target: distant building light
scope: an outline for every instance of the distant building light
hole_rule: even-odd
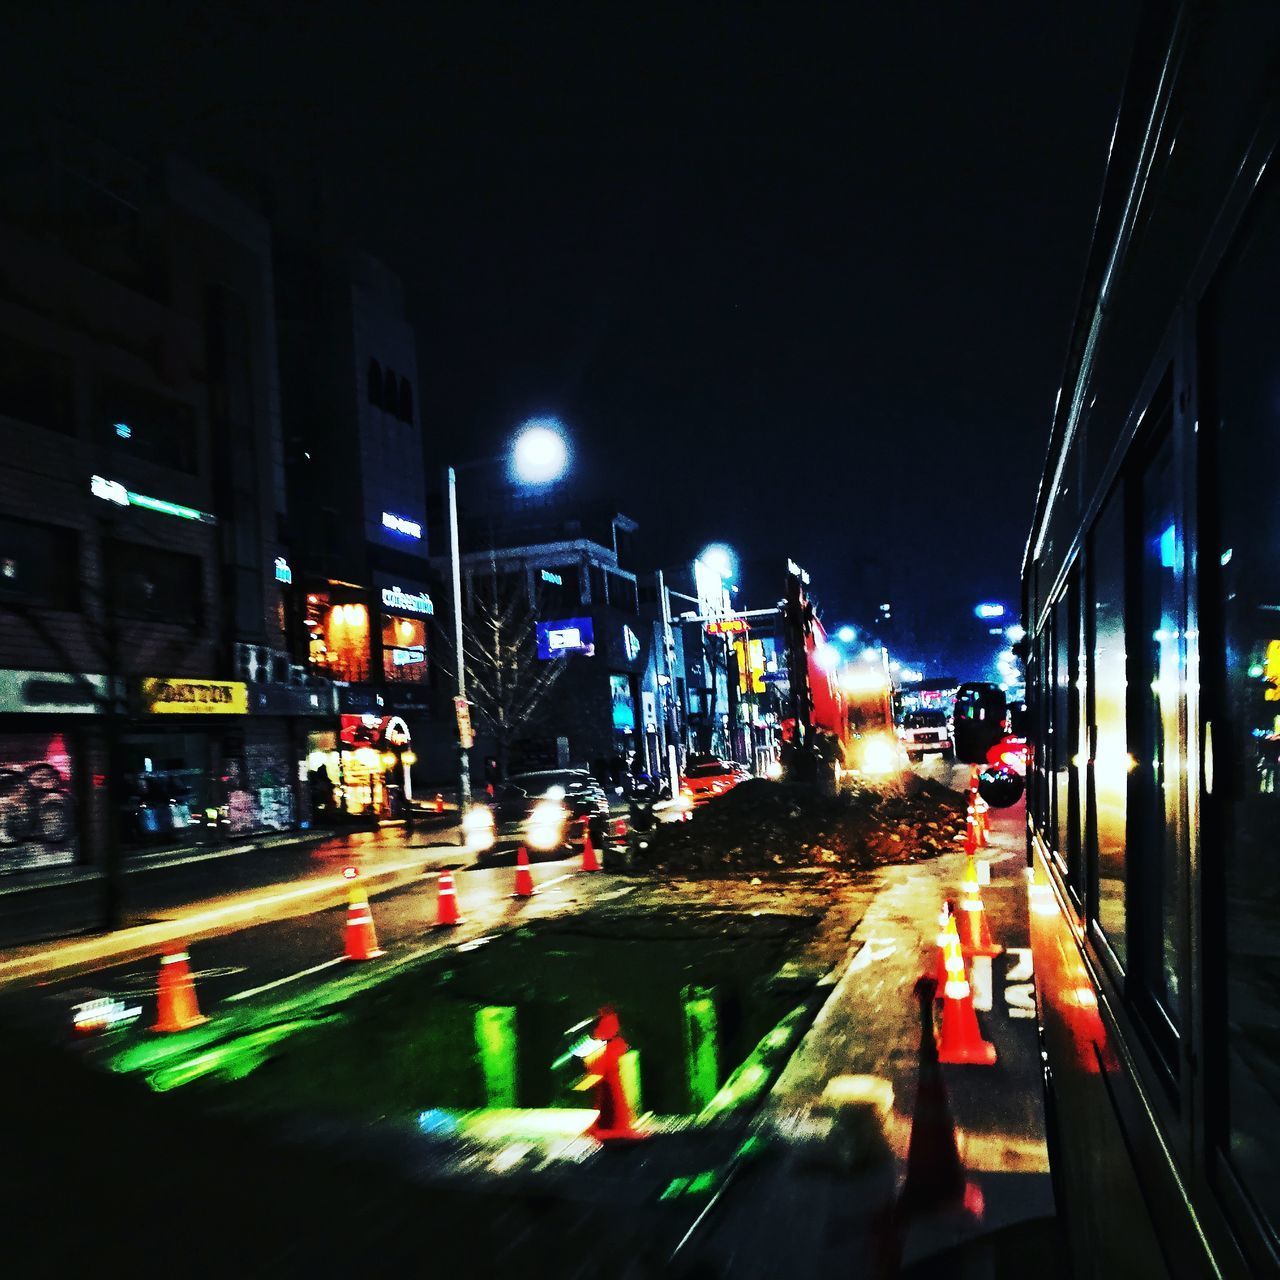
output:
[[[976,616],[983,619],[998,618],[1005,616],[1005,606],[1001,604],[989,603],[982,603],[977,606],[975,610]]]
[[[1005,630],[1006,637],[1015,644],[1024,639],[1026,634],[1025,629],[1019,624],[1014,624]]]
[[[788,559],[787,564],[788,573],[798,578],[802,584],[807,585],[810,583],[810,579],[809,574],[805,571],[792,559]]]
[[[540,570],[540,579],[555,586],[563,586],[563,579],[561,575],[545,568]]]
[[[421,524],[390,512],[382,511],[382,527],[414,539],[421,539],[422,533]]]
[[[274,565],[274,572],[275,580],[283,584],[288,585],[292,583],[293,577],[291,568],[287,561],[284,557],[280,556],[275,558]]]
[[[118,438],[126,440],[131,439],[133,433],[129,424],[122,422],[118,422],[114,424],[114,431]]]
[[[628,626],[623,625],[623,639],[625,652],[628,660],[633,661],[638,657],[641,647],[640,639]]]
[[[887,602],[883,603],[879,606],[881,612],[889,612],[891,609],[891,604]]]
[[[846,625],[839,628],[836,634],[838,639],[842,642],[847,644],[855,640],[857,632],[852,626]]]
[[[1003,636],[1005,633],[1005,628],[998,626],[989,628],[988,634],[995,636]]]
[[[815,647],[814,654],[814,662],[822,672],[832,672],[839,666],[841,659],[840,651],[832,644],[824,642]]]

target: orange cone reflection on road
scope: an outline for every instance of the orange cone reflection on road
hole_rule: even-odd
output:
[[[200,1013],[196,996],[194,982],[189,966],[189,957],[182,943],[172,943],[161,959],[158,987],[157,1018],[150,1030],[157,1032],[168,1033],[183,1031],[207,1021]]]
[[[587,1132],[603,1143],[637,1141],[648,1136],[634,1127],[634,1119],[621,1076],[621,1060],[630,1048],[621,1034],[619,1020],[613,1008],[606,1006],[601,1009],[592,1036],[599,1047],[584,1056],[583,1065],[587,1073],[579,1087],[592,1087],[598,1116]]]

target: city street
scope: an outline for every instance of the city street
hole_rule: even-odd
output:
[[[766,1094],[735,1131],[756,1134],[761,1154],[743,1166],[714,1128],[664,1140],[610,1195],[633,1207],[613,1229],[622,1239],[651,1232],[645,1266],[656,1267],[658,1240],[675,1267],[715,1265],[734,1275],[823,1274],[855,1257],[870,1265],[886,1246],[900,1250],[905,1267],[960,1246],[999,1259],[1005,1237],[1051,1256],[1053,1204],[1048,1182],[1031,993],[1021,837],[1021,805],[993,821],[986,899],[993,930],[1005,945],[1004,955],[978,964],[974,982],[984,1027],[1001,1054],[997,1068],[946,1068],[962,1159],[984,1205],[980,1213],[925,1214],[898,1222],[887,1245],[884,1216],[908,1165],[919,1033],[912,985],[935,957],[936,914],[943,895],[956,892],[961,855],[871,872],[826,922],[824,933],[835,945],[812,942],[807,949],[828,973],[808,1031],[793,1044]],[[394,868],[370,904],[384,957],[358,966],[342,958],[345,905],[332,901],[345,882],[328,886],[335,864],[353,851],[335,844],[283,855],[272,864],[296,878],[160,909],[150,928],[192,926],[191,967],[206,1027],[187,1033],[187,1056],[205,1054],[232,1030],[309,1008],[311,1018],[435,957],[461,955],[528,924],[624,910],[632,923],[669,912],[674,889],[685,913],[715,899],[746,921],[767,911],[812,911],[815,900],[799,884],[783,892],[729,885],[663,884],[633,877],[580,872],[577,858],[534,866],[540,893],[529,901],[512,900],[513,868],[464,866],[456,849],[370,837],[361,859],[371,873]],[[30,1045],[73,1047],[73,1006],[103,997],[140,1011],[132,1029],[77,1047],[93,1061],[122,1061],[156,1039],[145,1030],[154,1014],[158,969],[156,950],[112,962],[110,937],[50,944],[1,955],[0,1017]],[[716,1170],[710,1197],[681,1198],[646,1228],[645,1190],[699,1159]],[[464,923],[453,929],[433,930],[440,871],[453,866]],[[554,1162],[543,1176],[549,1193],[579,1214],[592,1181],[570,1180]],[[956,785],[968,775],[964,767],[928,760],[921,771]],[[474,1176],[434,1159],[443,1185],[476,1186]],[[489,1173],[490,1194],[531,1184]],[[291,886],[324,891],[319,898],[279,901]],[[604,1262],[597,1250],[581,1246],[582,1275]],[[64,950],[95,943],[105,955],[100,962]],[[791,1226],[785,1233],[767,1227],[781,1211]],[[238,910],[221,923],[211,915],[229,905]]]

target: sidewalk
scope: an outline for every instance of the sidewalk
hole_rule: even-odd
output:
[[[868,1276],[925,1273],[951,1248],[977,1249],[989,1266],[1013,1231],[1020,1257],[1049,1277],[1060,1255],[1044,1134],[1043,1097],[1036,1023],[1027,1005],[1031,982],[1022,808],[992,816],[992,848],[979,851],[992,876],[982,895],[994,936],[1007,950],[974,976],[982,1033],[1000,1052],[995,1067],[942,1067],[972,1206],[983,1203],[979,1214],[958,1211],[903,1220],[891,1211],[905,1177],[919,1069],[920,1021],[913,985],[935,962],[938,911],[944,898],[956,894],[965,864],[961,851],[921,864],[881,868],[874,898],[855,933],[845,963],[827,978],[832,992],[764,1103],[759,1123],[771,1153],[732,1179],[680,1261],[704,1260],[737,1277],[849,1274],[851,1263],[860,1263]]]
[[[77,973],[150,955],[170,941],[190,941],[265,922],[309,914],[344,902],[349,886],[341,871],[347,865],[358,865],[369,894],[386,893],[421,876],[429,865],[450,866],[469,861],[460,846],[442,841],[447,832],[389,827],[366,831],[251,842],[225,849],[195,851],[152,866],[129,867],[125,875],[168,869],[175,871],[213,860],[268,850],[297,857],[298,861],[266,870],[289,872],[248,888],[179,895],[170,905],[132,913],[144,918],[115,932],[44,940],[0,949],[0,986]],[[0,898],[0,915],[8,908]],[[85,880],[97,882],[96,873]]]

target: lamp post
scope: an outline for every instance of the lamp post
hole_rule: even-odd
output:
[[[454,624],[454,642],[457,673],[457,695],[459,758],[459,840],[466,843],[461,821],[472,802],[468,744],[461,727],[461,710],[467,703],[463,631],[460,539],[457,500],[457,470],[476,469],[501,461],[500,457],[482,459],[447,469],[447,489]],[[552,483],[561,477],[569,464],[569,449],[558,423],[551,419],[532,419],[523,424],[512,441],[509,459],[510,475],[521,483],[535,487]]]

